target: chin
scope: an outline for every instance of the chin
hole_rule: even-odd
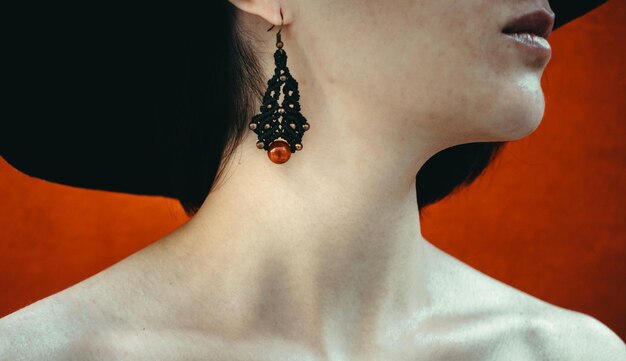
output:
[[[534,91],[523,94],[516,93],[507,99],[503,97],[503,103],[497,115],[493,115],[491,126],[491,135],[494,139],[491,141],[511,141],[523,138],[533,133],[539,126],[544,116],[545,104],[543,93],[540,87]]]
[[[504,136],[505,140],[509,141],[516,140],[523,138],[533,133],[538,127],[541,122],[543,115],[539,116],[529,116],[513,121],[515,127],[511,128]]]

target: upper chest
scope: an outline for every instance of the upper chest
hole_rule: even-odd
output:
[[[503,360],[534,361],[543,359],[551,353],[552,332],[539,322],[514,316],[474,315],[439,315],[428,319],[399,340],[397,344],[379,348],[373,347],[376,351],[368,354],[350,355],[337,351],[321,352],[305,345],[288,339],[260,334],[239,339],[178,328],[129,327],[125,329],[112,329],[95,334],[85,342],[85,348],[79,351],[100,357],[93,359],[176,360],[264,361],[297,360],[317,361],[344,360],[366,361],[371,360],[419,361],[458,360],[470,361]]]

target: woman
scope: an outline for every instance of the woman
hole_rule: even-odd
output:
[[[99,181],[103,187],[174,195],[194,217],[176,231],[91,278],[29,306],[0,320],[0,360],[109,360],[114,359],[261,360],[626,360],[625,345],[610,329],[589,316],[556,307],[488,277],[434,247],[421,234],[417,208],[448,194],[451,187],[437,184],[423,196],[415,176],[433,156],[450,147],[479,141],[488,145],[473,150],[485,164],[501,142],[522,138],[535,131],[545,111],[540,79],[551,55],[542,38],[548,36],[555,17],[547,3],[474,0],[369,2],[229,0],[239,38],[229,54],[256,54],[260,68],[222,64],[224,71],[208,74],[233,104],[206,99],[206,107],[198,106],[190,94],[185,105],[160,105],[156,113],[162,127],[171,126],[182,108],[187,121],[215,112],[233,117],[209,123],[213,132],[242,138],[229,144],[197,138],[193,127],[181,136],[192,151],[175,153],[160,141],[169,170],[166,188],[128,180],[124,186],[94,176],[64,181],[90,187]],[[275,70],[272,54],[282,48],[289,56],[290,75],[297,79],[302,113],[311,128],[298,134],[301,147],[284,165],[285,148],[275,154],[250,131],[262,129],[263,122],[251,122],[247,112],[261,109],[255,96],[236,93],[261,81]],[[484,165],[470,166],[466,165],[455,185],[480,173]],[[173,89],[193,89],[195,72],[190,72],[185,84],[164,82]],[[244,74],[235,85],[218,82],[234,74]],[[148,170],[128,168],[124,180]],[[201,168],[220,164],[220,177]],[[515,20],[532,12],[534,21],[523,24]],[[282,47],[268,27],[280,28]],[[209,148],[228,149],[223,155],[205,152]],[[123,174],[105,171],[112,180]],[[161,137],[171,133],[166,127],[158,131]],[[83,175],[95,170],[80,168]],[[2,152],[10,160],[10,149]]]

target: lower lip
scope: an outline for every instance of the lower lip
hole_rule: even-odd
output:
[[[535,53],[543,58],[549,59],[551,55],[551,48],[547,40],[539,36],[533,34],[525,33],[515,33],[513,34],[503,34],[511,39],[522,48]]]

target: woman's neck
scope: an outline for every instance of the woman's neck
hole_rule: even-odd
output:
[[[420,231],[414,173],[393,169],[394,164],[384,164],[385,159],[348,158],[331,160],[329,164],[315,159],[314,145],[294,155],[286,164],[274,165],[254,145],[250,136],[241,147],[244,153],[235,155],[222,180],[211,192],[198,213],[170,239],[166,239],[168,251],[178,254],[190,292],[214,305],[210,309],[227,318],[224,323],[233,333],[266,331],[289,339],[312,340],[324,351],[353,345],[361,350],[382,340],[382,334],[395,328],[413,312],[428,302],[424,266],[424,240]]]

